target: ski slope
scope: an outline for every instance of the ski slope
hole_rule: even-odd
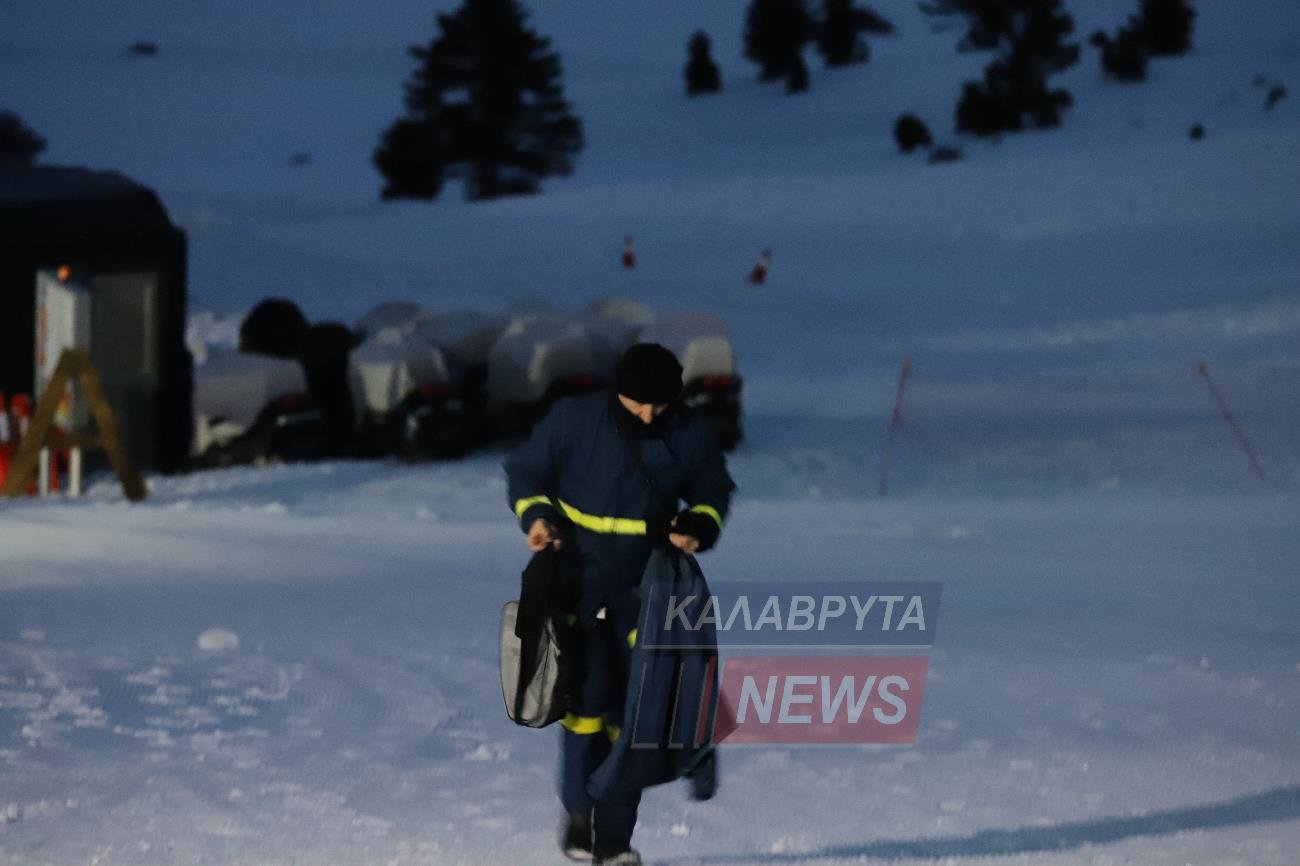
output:
[[[437,203],[381,203],[369,153],[399,108],[409,43],[426,41],[439,3],[278,0],[270,3],[44,1],[0,8],[0,100],[51,141],[44,162],[117,169],[154,188],[189,237],[192,308],[238,314],[269,294],[294,297],[311,317],[352,321],[377,301],[405,297],[438,309],[497,309],[538,299],[568,309],[605,295],[629,295],[661,309],[707,309],[733,324],[745,386],[748,438],[731,462],[741,490],[721,546],[702,561],[711,577],[943,580],[943,619],[914,748],[726,749],[718,799],[694,805],[677,786],[648,793],[635,841],[651,863],[1294,863],[1300,846],[1298,502],[1300,478],[1300,66],[1295,4],[1199,2],[1194,54],[1153,63],[1145,86],[1104,82],[1094,49],[1060,79],[1076,97],[1061,129],[989,142],[957,141],[949,129],[956,94],[987,58],[954,53],[957,32],[932,32],[912,2],[877,2],[901,33],[872,41],[869,65],[830,72],[811,56],[812,92],[795,98],[759,82],[739,54],[743,2],[536,3],[533,21],[564,55],[566,90],[589,134],[572,177],[548,180],[541,196],[468,206],[451,184]],[[451,464],[337,463],[149,478],[150,500],[129,506],[105,479],[82,501],[0,502],[0,864],[495,864],[555,862],[554,733],[517,730],[504,719],[496,680],[496,615],[515,590],[525,551],[506,506],[499,451]],[[896,154],[889,131],[900,112],[914,111],[965,156],[941,167]],[[686,101],[679,78],[688,35],[708,29],[725,84],[720,97]],[[876,497],[884,429],[902,356],[915,364],[887,498]],[[1192,365],[1204,359],[1258,453],[1267,481],[1256,479]],[[1123,21],[1135,2],[1073,3],[1079,36]],[[1255,74],[1285,83],[1294,94],[1265,115]],[[750,287],[744,277],[761,248],[775,253],[768,284]],[[144,38],[160,44],[157,59],[127,57],[124,46]],[[639,268],[618,268],[621,239],[636,237]]]

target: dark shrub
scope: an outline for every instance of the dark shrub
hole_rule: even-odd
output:
[[[1129,26],[1120,28],[1113,40],[1103,34],[1104,42],[1101,46],[1102,50],[1101,60],[1104,74],[1121,82],[1138,82],[1145,81],[1148,61],[1147,50],[1137,22],[1130,22]]]
[[[893,134],[901,153],[910,153],[919,147],[930,147],[933,142],[930,132],[924,123],[914,114],[903,114],[898,117],[893,129]]]
[[[1191,46],[1190,38],[1196,13],[1187,0],[1141,0],[1139,21],[1142,36],[1149,54],[1157,56],[1184,54]]]
[[[373,157],[373,163],[387,181],[381,190],[381,199],[388,199],[402,197],[431,199],[437,197],[442,187],[445,152],[432,125],[421,120],[402,119],[395,122],[385,133]]]
[[[240,325],[239,351],[283,358],[298,358],[302,340],[309,327],[309,323],[296,304],[288,299],[272,298],[258,303]]]

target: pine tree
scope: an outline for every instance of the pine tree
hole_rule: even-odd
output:
[[[865,42],[859,34],[860,26],[853,0],[823,0],[823,16],[818,29],[818,46],[828,68],[866,62],[869,58],[869,51]]]
[[[760,80],[770,81],[785,77],[803,77],[806,90],[807,70],[802,61],[802,50],[813,34],[814,22],[804,0],[753,0],[748,8],[744,39],[744,56],[760,65]],[[802,65],[802,73],[797,72]]]
[[[1153,55],[1180,55],[1186,53],[1191,44],[1191,34],[1196,13],[1187,0],[1142,0],[1140,7],[1140,20],[1142,32],[1149,53]]]
[[[902,114],[896,120],[893,132],[896,143],[902,153],[910,153],[919,147],[928,148],[934,143],[930,132],[922,120],[914,114]]]
[[[1022,129],[1027,114],[1035,127],[1043,128],[1059,125],[1061,109],[1072,104],[1072,97],[1063,89],[1048,89],[1047,77],[1078,62],[1079,46],[1064,40],[1074,29],[1073,18],[1061,9],[1061,0],[1001,0],[1005,13],[1003,29],[993,34],[996,44],[1002,46],[999,57],[986,67],[983,82],[966,82],[955,116],[958,130],[983,135]]]
[[[688,43],[689,60],[685,70],[686,86],[688,97],[702,93],[719,91],[721,87],[720,71],[710,56],[711,42],[705,31],[696,31]]]
[[[1100,30],[1092,36],[1091,43],[1101,49],[1101,61],[1104,74],[1121,82],[1140,82],[1145,80],[1148,61],[1148,54],[1138,21],[1130,20],[1129,25],[1119,28],[1113,38]]]
[[[0,164],[9,163],[31,164],[36,156],[45,150],[47,143],[43,138],[25,124],[17,114],[7,111],[0,111]]]
[[[465,0],[453,14],[436,17],[440,33],[426,47],[414,46],[408,51],[419,63],[406,87],[405,102],[409,115],[391,125],[373,159],[387,181],[383,197],[436,197],[445,177],[464,177],[466,198],[473,200],[536,192],[543,177],[572,171],[571,157],[583,147],[581,124],[562,95],[560,55],[550,49],[550,42],[525,25],[526,13],[515,0]]]
[[[978,51],[998,48],[1001,40],[1013,27],[1014,3],[1007,0],[930,0],[919,4],[925,14],[942,17],[962,16],[968,20],[969,29],[958,45],[958,51]]]
[[[823,0],[821,20],[816,24],[816,41],[828,67],[840,66],[869,61],[869,49],[861,34],[867,32],[885,35],[894,33],[893,24],[871,8],[854,6],[853,0]]]

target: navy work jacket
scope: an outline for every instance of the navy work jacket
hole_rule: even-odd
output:
[[[708,419],[696,416],[683,407],[673,407],[665,418],[662,436],[649,437],[624,434],[614,412],[626,412],[612,392],[600,392],[560,400],[505,462],[509,502],[525,533],[538,517],[550,521],[582,562],[582,583],[577,612],[580,621],[589,626],[601,605],[630,606],[634,618],[637,588],[655,541],[647,536],[647,525],[675,516],[683,500],[689,509],[707,515],[723,528],[734,486]],[[631,424],[642,423],[627,412]]]

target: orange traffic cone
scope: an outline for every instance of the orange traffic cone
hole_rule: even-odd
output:
[[[13,396],[11,403],[12,428],[11,433],[14,443],[15,450],[27,432],[29,426],[32,407],[30,396],[21,393]],[[36,482],[34,478],[29,480],[27,493],[33,496],[36,492]]]
[[[11,408],[14,424],[15,442],[20,441],[27,431],[30,421],[32,407],[30,396],[20,393],[12,397]]]
[[[632,236],[625,236],[622,252],[621,259],[623,267],[629,269],[634,268],[636,264],[636,256]]]
[[[769,249],[764,249],[750,274],[749,281],[752,284],[759,285],[765,283],[769,265],[771,260],[771,253]]]

